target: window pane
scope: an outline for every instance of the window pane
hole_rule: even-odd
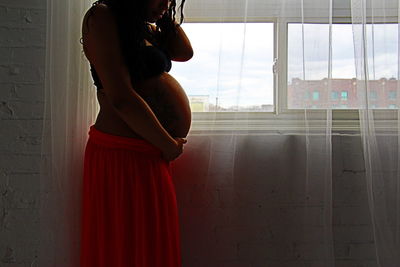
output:
[[[174,62],[170,74],[175,77],[185,90],[189,98],[193,112],[222,111],[273,111],[274,107],[273,86],[273,73],[272,69],[274,36],[273,31],[273,23],[185,23],[181,25],[190,39],[194,52],[193,58],[187,62]]]
[[[392,100],[396,99],[397,95],[397,91],[392,90],[392,91],[389,92],[389,99],[393,99]]]
[[[347,100],[348,99],[348,95],[347,91],[342,91],[341,96],[342,100]]]
[[[318,108],[343,108],[356,109],[365,101],[363,96],[358,96],[354,53],[353,28],[352,24],[332,24],[332,81],[328,82],[329,46],[329,24],[304,24],[304,39],[302,24],[290,23],[288,27],[288,109],[307,108],[314,106]],[[389,92],[397,92],[398,76],[398,24],[369,24],[366,29],[367,37],[368,59],[368,100],[371,106],[384,109],[391,108],[398,108],[394,104],[398,95]],[[319,101],[308,100],[302,97],[309,91],[314,92],[319,91]],[[332,92],[330,98],[328,94],[329,85]],[[339,92],[338,98],[333,92]],[[363,98],[359,102],[359,97]]]
[[[313,100],[319,100],[319,92],[318,91],[314,91],[313,94]]]
[[[374,100],[375,100],[379,97],[378,96],[376,91],[371,91],[370,94],[370,98]]]

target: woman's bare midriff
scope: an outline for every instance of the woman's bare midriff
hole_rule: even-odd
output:
[[[104,93],[103,89],[97,90],[97,98],[100,106],[100,110],[97,116],[94,126],[97,130],[113,135],[144,139],[138,135],[133,131],[129,127],[112,109],[112,108],[108,102]]]
[[[146,102],[150,107],[164,128],[169,132],[172,137],[186,137],[190,127],[191,121],[191,113],[188,99],[184,91],[177,81],[168,73],[164,73],[160,75],[146,80],[134,83],[133,88]],[[97,91],[97,97],[100,107],[100,111],[97,117],[94,127],[100,131],[110,134],[120,136],[144,139],[136,133],[124,122],[114,110],[108,101],[103,88]]]

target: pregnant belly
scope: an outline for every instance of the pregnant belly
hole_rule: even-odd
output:
[[[159,76],[151,78],[136,84],[134,84],[134,88],[150,107],[164,128],[174,137],[186,137],[190,128],[191,120],[191,112],[188,99],[183,89],[177,81],[172,76],[167,73],[164,73]]]

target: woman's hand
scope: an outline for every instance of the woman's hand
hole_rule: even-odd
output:
[[[156,21],[156,24],[160,29],[163,34],[167,34],[172,32],[175,33],[176,33],[176,27],[177,23],[172,19],[170,15],[169,15],[167,11],[160,19]]]
[[[183,151],[183,145],[187,143],[187,140],[184,138],[180,138],[178,137],[173,139],[176,141],[174,142],[173,146],[170,147],[163,151],[163,158],[167,161],[171,161],[175,159],[181,155]]]
[[[181,61],[181,62],[190,60],[193,56],[193,50],[190,42],[188,38],[180,25],[174,20],[170,17],[168,13],[165,13],[161,19],[156,22],[157,26],[159,27],[161,31],[160,40],[163,45],[167,51],[169,56],[170,56],[171,60],[176,61]]]

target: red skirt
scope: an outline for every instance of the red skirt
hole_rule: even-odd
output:
[[[161,156],[161,151],[145,140],[112,135],[100,131],[91,126],[89,133],[89,139],[86,145],[84,160],[83,191],[82,200],[82,221],[80,267],[181,267],[181,254],[177,203],[174,185],[171,176],[169,164]]]

